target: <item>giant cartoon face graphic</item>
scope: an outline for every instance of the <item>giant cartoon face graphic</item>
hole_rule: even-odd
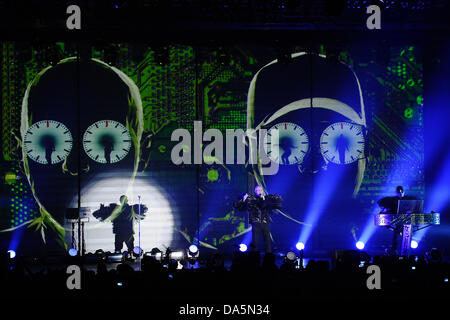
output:
[[[367,144],[365,110],[361,87],[355,72],[348,66],[336,60],[331,60],[322,55],[302,53],[294,53],[290,64],[283,64],[275,60],[262,67],[254,76],[249,87],[247,107],[247,129],[268,130],[261,142],[268,158],[280,164],[278,173],[274,175],[262,175],[261,165],[253,165],[253,171],[256,181],[262,184],[272,193],[290,192],[307,198],[310,194],[315,177],[338,172],[341,179],[338,191],[340,197],[356,197],[361,185],[366,164]],[[271,130],[278,130],[279,140],[275,143],[270,140]],[[278,157],[270,157],[273,149],[277,148]],[[250,149],[257,146],[250,144]]]
[[[83,197],[87,191],[87,186],[93,181],[110,177],[122,178],[123,184],[108,190],[97,191],[98,200],[106,202],[105,195],[117,198],[122,194],[130,194],[139,161],[140,143],[143,127],[142,105],[138,88],[129,77],[119,70],[95,59],[81,60],[74,58],[68,58],[41,71],[28,86],[23,100],[21,126],[22,150],[24,168],[34,196],[40,208],[41,215],[36,221],[50,226],[58,231],[60,238],[64,238],[64,230],[61,224],[66,208],[91,205],[83,202]]]

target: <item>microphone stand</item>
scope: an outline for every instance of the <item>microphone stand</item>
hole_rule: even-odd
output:
[[[142,252],[141,245],[141,233],[140,229],[141,219],[141,198],[139,194],[138,196],[139,204],[138,209],[139,219],[138,234],[138,238],[139,256],[139,271],[141,271],[141,256]]]

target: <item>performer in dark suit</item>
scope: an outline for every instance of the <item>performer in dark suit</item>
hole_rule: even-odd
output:
[[[113,232],[115,236],[115,252],[120,253],[123,247],[123,243],[125,242],[129,253],[133,252],[134,244],[134,221],[138,219],[139,203],[132,206],[128,204],[128,200],[127,196],[123,195],[120,198],[120,205],[113,204],[106,207],[102,204],[99,210],[94,212],[93,216],[102,221],[107,219],[111,219],[113,226]],[[145,205],[141,205],[141,219],[145,218],[143,214],[147,211],[147,207]]]
[[[256,251],[260,234],[262,233],[264,241],[266,254],[272,251],[271,245],[270,226],[272,220],[270,216],[273,210],[281,208],[282,197],[278,195],[264,195],[264,191],[262,186],[258,185],[254,188],[255,194],[253,195],[246,194],[238,201],[234,203],[234,208],[241,211],[248,210],[249,214],[249,221],[252,226],[252,244],[249,246]]]

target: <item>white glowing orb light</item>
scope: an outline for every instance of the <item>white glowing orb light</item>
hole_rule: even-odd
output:
[[[9,257],[12,259],[15,258],[16,254],[17,253],[13,250],[11,249],[7,251],[9,253]]]
[[[300,242],[299,241],[296,245],[297,250],[304,250],[305,246],[304,243]]]
[[[364,249],[365,245],[362,241],[358,241],[356,244],[357,249],[362,250]]]
[[[196,254],[198,251],[198,247],[195,245],[193,244],[189,246],[189,252],[192,254]]]
[[[414,240],[412,240],[411,243],[411,248],[414,249],[418,248],[418,242]]]
[[[73,248],[69,249],[69,255],[72,256],[76,256],[78,253],[77,249]]]
[[[239,245],[239,250],[242,252],[246,252],[247,250],[247,245],[242,243],[242,244]]]
[[[92,182],[82,189],[81,194],[81,207],[86,207],[90,209],[89,218],[89,222],[85,223],[85,234],[86,250],[89,252],[94,252],[99,249],[113,252],[115,235],[113,233],[113,226],[112,222],[101,222],[92,215],[102,204],[108,206],[118,204],[120,196],[126,194],[128,198],[128,204],[133,205],[139,204],[139,195],[141,200],[141,205],[145,205],[149,211],[140,213],[144,216],[140,223],[140,244],[139,241],[139,226],[138,219],[135,220],[134,227],[134,245],[140,247],[144,251],[156,247],[170,247],[172,242],[174,230],[174,218],[169,198],[156,184],[152,182],[151,178],[146,176],[140,176],[136,178],[131,188],[128,188],[129,176],[123,177],[127,173],[115,172],[113,178],[100,174],[90,181]],[[77,196],[71,202],[71,207],[77,207]],[[125,244],[122,245],[126,248]]]

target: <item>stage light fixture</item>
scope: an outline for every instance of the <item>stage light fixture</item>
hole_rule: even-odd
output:
[[[356,244],[356,248],[360,250],[363,250],[364,249],[365,245],[362,241],[358,241]]]
[[[7,251],[9,254],[10,259],[11,259],[15,258],[16,254],[17,253],[13,250],[11,249]]]
[[[414,240],[412,240],[411,243],[411,248],[414,249],[418,248],[418,242]]]
[[[193,244],[189,246],[189,247],[186,251],[187,261],[191,264],[195,264],[196,261],[199,257],[199,250],[197,246],[198,245]],[[182,260],[181,258],[180,260]]]
[[[247,250],[248,249],[246,244],[241,243],[239,246],[239,251],[242,252],[246,252]]]
[[[127,251],[124,251],[122,254],[122,261],[125,261],[130,258],[131,255],[132,254]]]
[[[198,247],[194,244],[193,244],[189,246],[189,252],[194,255],[198,252]]]
[[[142,249],[138,246],[135,246],[133,249],[133,256],[137,257],[141,256],[143,252],[142,253]]]
[[[287,253],[285,258],[289,261],[293,262],[297,260],[298,258],[296,254],[294,252],[290,251]]]
[[[304,243],[300,242],[299,241],[296,245],[297,250],[304,250],[305,246]]]
[[[69,250],[69,255],[72,256],[72,257],[77,255],[78,253],[77,249],[73,248],[72,248],[70,249]]]

